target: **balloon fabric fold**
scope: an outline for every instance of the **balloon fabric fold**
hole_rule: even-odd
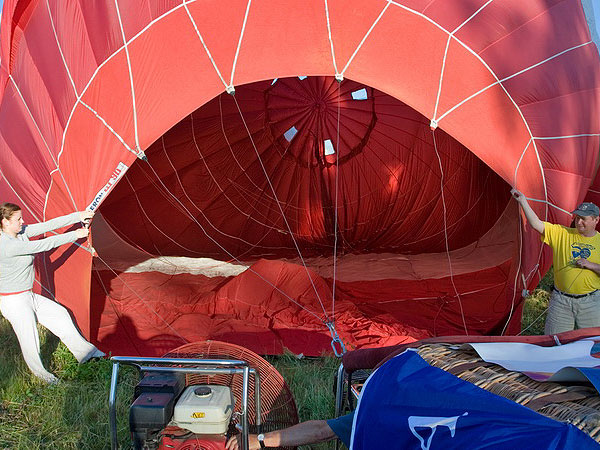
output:
[[[118,0],[114,2],[5,0],[0,27],[0,200],[21,204],[26,222],[41,221],[87,207],[97,211],[89,244],[58,249],[39,261],[37,290],[69,307],[83,333],[102,348],[117,353],[157,355],[186,342],[207,339],[231,341],[261,353],[293,352],[314,355],[331,350],[332,331],[350,348],[398,344],[436,335],[518,333],[523,291],[534,287],[550,265],[550,254],[522,219],[509,191],[513,185],[526,194],[540,218],[568,225],[571,209],[586,196],[597,174],[600,127],[599,104],[600,71],[593,8],[576,0],[460,0],[341,1],[267,2],[242,0],[212,1]]]

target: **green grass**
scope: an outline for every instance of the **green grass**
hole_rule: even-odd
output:
[[[105,360],[80,365],[65,347],[53,336],[40,328],[42,356],[47,367],[62,380],[57,386],[47,386],[39,382],[29,372],[22,359],[17,340],[8,322],[0,317],[0,449],[58,449],[110,449],[107,402],[112,364]],[[285,378],[294,394],[301,420],[332,418],[334,411],[333,378],[338,366],[338,360],[332,357],[299,360],[293,355],[268,358]],[[552,277],[547,276],[526,301],[523,312],[523,334],[542,334]],[[133,369],[125,367],[121,372],[119,393],[117,401],[119,441],[124,448],[129,448],[128,407],[137,376]],[[333,443],[305,448],[322,449],[333,449]]]

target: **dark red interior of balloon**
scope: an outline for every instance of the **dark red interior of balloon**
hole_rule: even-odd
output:
[[[450,250],[475,242],[495,224],[508,203],[508,185],[467,149],[441,129],[431,132],[428,119],[398,100],[372,88],[347,80],[340,84],[331,77],[296,77],[255,83],[238,87],[234,97],[224,93],[182,119],[146,151],[149,163],[137,162],[107,201],[101,211],[120,236],[154,254],[248,259],[298,257],[297,246],[304,256],[332,256],[336,233],[338,254],[374,252],[425,253],[445,251],[446,234]]]
[[[95,235],[101,258],[120,271],[120,277],[96,263],[92,284],[93,322],[99,340],[111,348],[134,342],[131,352],[159,354],[186,340],[219,339],[237,343],[261,353],[280,353],[285,346],[298,353],[317,355],[330,348],[330,336],[325,323],[335,318],[339,334],[352,346],[392,344],[435,334],[486,333],[493,330],[506,305],[505,292],[515,240],[517,215],[508,212],[509,186],[466,148],[439,128],[433,132],[426,118],[402,102],[376,89],[348,80],[340,83],[329,77],[296,77],[254,83],[236,88],[235,97],[224,93],[185,117],[145,151],[149,162],[137,161],[100,208],[109,230]],[[185,266],[195,260],[165,257],[211,258],[211,264],[195,271]],[[130,269],[144,260],[156,260],[163,268]],[[251,268],[230,273],[242,264]]]

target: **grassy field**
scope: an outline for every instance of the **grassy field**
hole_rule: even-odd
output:
[[[107,400],[110,382],[111,363],[105,360],[79,365],[67,349],[52,335],[40,329],[42,355],[47,367],[61,379],[60,384],[53,386],[45,386],[30,375],[22,359],[16,338],[8,322],[0,317],[0,449],[110,449]],[[301,420],[331,417],[334,411],[333,380],[338,364],[335,358],[300,360],[291,355],[270,359],[292,388],[298,407]],[[542,334],[548,299],[548,287],[543,282],[526,301],[523,316],[524,334]],[[128,420],[128,406],[136,379],[134,369],[123,368],[118,399],[119,441],[122,445],[129,443]],[[323,444],[310,448],[321,449],[333,449],[333,444]]]

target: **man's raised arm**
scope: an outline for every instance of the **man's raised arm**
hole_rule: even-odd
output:
[[[510,193],[520,206],[524,213],[526,217],[529,224],[537,231],[541,234],[544,234],[544,224],[533,210],[529,205],[525,196],[518,190],[513,188]]]

